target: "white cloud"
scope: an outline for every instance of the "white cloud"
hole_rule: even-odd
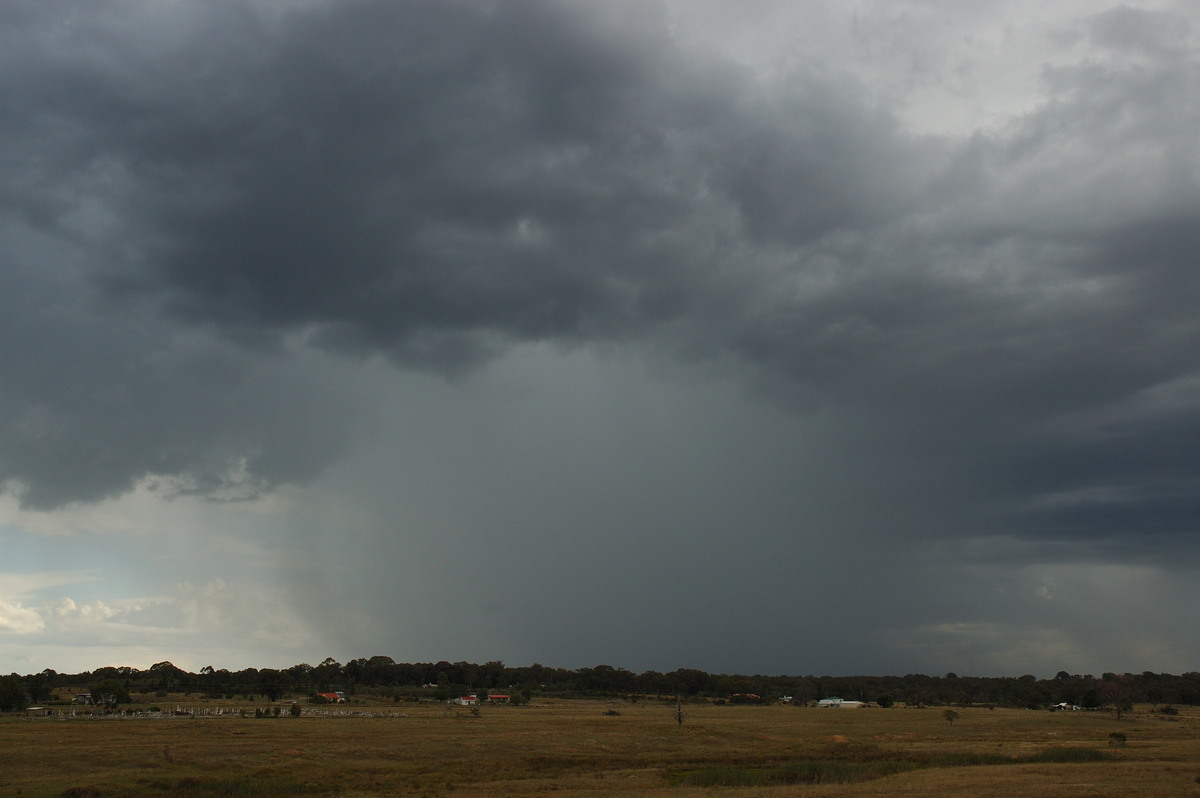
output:
[[[42,617],[39,613],[32,609],[24,607],[19,603],[0,600],[0,633],[32,634],[41,631],[45,625]]]
[[[90,670],[103,665],[119,664],[142,668],[167,658],[182,667],[196,669],[215,661],[219,666],[286,665],[311,657],[318,643],[304,620],[289,601],[286,592],[251,584],[230,584],[218,576],[200,584],[180,583],[171,595],[134,598],[113,598],[83,602],[66,597],[36,607],[9,601],[0,601],[0,632],[23,634],[21,661],[62,670],[72,668]],[[55,662],[53,652],[70,651],[69,657]]]

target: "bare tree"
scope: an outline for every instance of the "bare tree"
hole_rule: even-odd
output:
[[[673,706],[671,710],[671,716],[680,728],[688,718],[689,714],[684,705],[681,697],[677,695]]]
[[[1117,720],[1121,719],[1122,714],[1133,709],[1134,686],[1131,679],[1127,675],[1119,676],[1105,673],[1099,686],[1099,692],[1103,699],[1109,703],[1115,711]]]

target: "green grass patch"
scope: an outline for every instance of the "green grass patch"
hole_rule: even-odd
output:
[[[999,754],[979,752],[959,752],[938,754],[920,762],[897,755],[888,756],[877,748],[867,760],[851,761],[841,758],[805,759],[782,765],[720,765],[672,773],[667,780],[673,785],[684,787],[763,787],[802,784],[847,784],[875,780],[899,773],[920,769],[1040,763],[1079,763],[1105,761],[1111,758],[1101,751],[1084,748],[1053,748],[1025,757],[1010,757]]]
[[[761,787],[800,784],[843,784],[870,781],[901,772],[917,769],[918,763],[905,760],[878,760],[867,762],[850,762],[842,760],[802,760],[785,765],[769,767],[749,767],[727,766],[705,768],[677,773],[669,780],[679,786],[704,787]]]
[[[105,791],[104,795],[175,796],[202,796],[206,798],[249,798],[253,796],[264,796],[268,798],[283,796],[298,796],[318,794],[328,795],[333,790],[327,785],[304,784],[284,779],[245,776],[241,778],[215,778],[187,777],[169,780],[157,780],[143,784],[128,792]]]
[[[1108,754],[1094,749],[1075,747],[1064,747],[1062,748],[1051,748],[1023,759],[1021,761],[1033,763],[1080,763],[1104,761],[1111,758]]]
[[[1000,754],[985,752],[948,752],[933,755],[928,758],[927,762],[930,767],[940,768],[947,767],[961,767],[1012,764],[1020,760]]]

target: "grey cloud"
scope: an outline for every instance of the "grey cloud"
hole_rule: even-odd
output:
[[[79,273],[62,267],[78,258],[71,250],[8,228],[8,256],[0,283],[5,376],[0,392],[5,417],[0,429],[0,478],[19,491],[26,507],[48,509],[76,501],[96,501],[123,493],[141,478],[167,477],[157,488],[167,494],[198,493],[219,498],[248,498],[282,481],[309,479],[339,453],[353,432],[356,398],[347,399],[293,362],[266,359],[235,349],[200,330],[166,326],[152,314],[125,307],[115,309],[88,289]]]
[[[767,398],[792,409],[826,408],[845,437],[831,454],[836,480],[870,484],[876,463],[894,464],[892,481],[871,488],[907,505],[901,519],[888,519],[884,500],[860,522],[880,534],[941,536],[999,532],[1038,539],[1110,536],[1136,548],[1140,535],[1191,535],[1193,507],[1183,494],[1154,486],[1194,484],[1195,413],[1124,419],[1121,432],[1071,423],[1197,373],[1195,324],[1184,297],[1195,294],[1195,165],[1190,139],[1197,108],[1180,93],[1200,72],[1167,25],[1122,8],[1090,22],[1096,44],[1138,48],[1150,65],[1103,61],[1046,71],[1047,104],[1006,130],[963,141],[911,136],[855,82],[815,67],[765,79],[678,45],[662,12],[650,5],[360,3],[298,6],[278,12],[230,2],[153,18],[167,36],[153,40],[138,30],[143,7],[119,3],[43,14],[30,5],[11,5],[4,61],[6,156],[1,200],[9,220],[80,248],[77,266],[96,305],[145,319],[93,317],[51,330],[48,316],[31,317],[64,368],[40,390],[23,374],[13,400],[72,419],[61,435],[26,444],[9,423],[4,475],[29,485],[28,500],[43,506],[108,494],[146,473],[217,473],[204,458],[244,455],[265,485],[306,478],[331,460],[345,427],[313,425],[331,394],[306,406],[287,382],[290,342],[453,373],[522,341],[620,342],[691,360],[727,362]],[[113,336],[116,351],[148,356],[151,338],[210,334],[216,375],[278,362],[280,371],[227,388],[171,344],[160,371],[135,369],[127,404],[72,401],[106,380],[114,359],[76,350]],[[67,443],[116,418],[135,434],[97,442],[116,462],[85,453],[64,471]],[[140,411],[198,401],[196,434],[183,435],[163,416],[135,425]],[[1128,491],[1119,505],[1043,501],[1116,486]],[[82,359],[97,370],[67,370]]]
[[[1188,48],[1188,38],[1191,32],[1191,27],[1188,17],[1170,10],[1138,8],[1121,5],[1095,15],[1090,21],[1090,30],[1093,40],[1102,45],[1119,50],[1142,52],[1154,56],[1185,54]]]

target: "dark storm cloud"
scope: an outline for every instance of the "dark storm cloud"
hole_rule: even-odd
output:
[[[135,479],[156,474],[170,478],[157,488],[167,493],[196,493],[224,498],[246,498],[279,481],[308,479],[342,447],[352,430],[344,415],[357,402],[321,385],[317,377],[257,359],[196,331],[167,328],[149,314],[141,316],[124,307],[115,313],[69,274],[49,267],[47,263],[70,264],[76,253],[9,229],[6,238],[11,248],[0,281],[5,376],[0,391],[5,419],[0,431],[0,474],[24,485],[23,503],[34,508],[51,508],[73,501],[94,501],[127,491]]]
[[[1133,548],[1141,535],[1193,540],[1197,514],[1194,391],[1197,329],[1186,298],[1197,295],[1195,150],[1197,65],[1168,18],[1119,8],[1086,23],[1100,59],[1045,72],[1047,103],[1003,131],[962,141],[912,136],[853,79],[813,67],[766,79],[678,45],[662,11],[649,4],[303,4],[282,8],[226,2],[185,9],[122,3],[86,6],[14,3],[5,7],[3,209],[10,223],[71,252],[65,321],[48,310],[55,277],[18,271],[6,303],[29,297],[7,341],[28,340],[5,396],[26,418],[55,417],[57,433],[31,439],[32,421],[5,414],[4,477],[27,485],[27,501],[42,506],[114,493],[145,473],[217,475],[204,458],[248,459],[249,480],[302,480],[329,460],[343,428],[317,425],[322,399],[305,408],[278,386],[228,391],[169,336],[198,336],[217,355],[216,375],[271,359],[288,338],[340,353],[383,354],[398,364],[454,372],[520,340],[645,342],[691,359],[731,360],[769,398],[799,408],[834,407],[845,435],[832,472],[905,506],[861,520],[873,535],[1099,537]],[[122,361],[86,350],[111,343],[116,352],[161,353],[158,370],[131,366],[125,406],[91,399]],[[213,403],[185,426],[150,412],[186,398]],[[1184,399],[1169,413],[1148,406],[1174,386]],[[293,411],[291,430],[251,398]],[[37,362],[60,364],[40,382],[28,373]]]

